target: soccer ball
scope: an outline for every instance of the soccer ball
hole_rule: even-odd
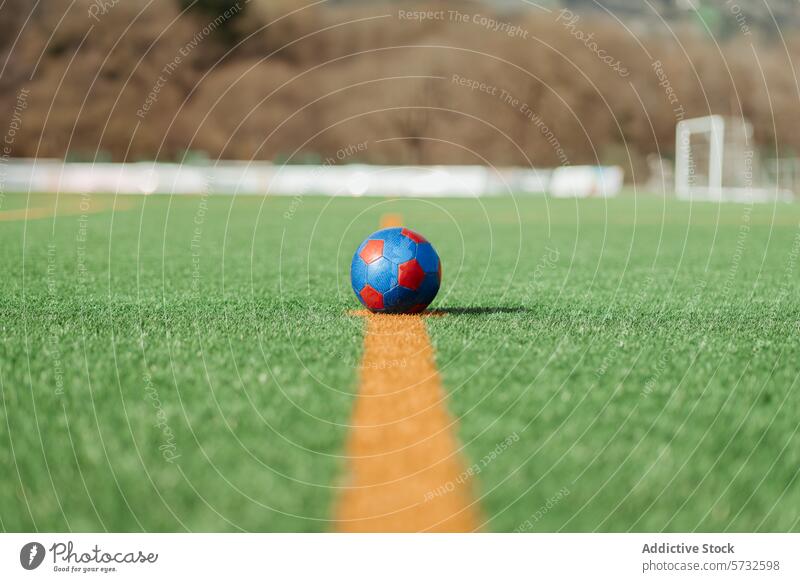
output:
[[[363,305],[373,312],[392,313],[419,313],[427,307],[437,294],[441,279],[441,263],[438,255],[431,244],[422,236],[408,229],[399,227],[383,229],[372,234],[356,249],[351,266],[351,282],[353,290]]]

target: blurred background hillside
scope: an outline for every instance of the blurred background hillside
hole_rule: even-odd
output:
[[[291,0],[157,0],[136,2],[116,0],[5,0],[0,11],[0,101],[4,112],[12,112],[24,95],[24,114],[10,156],[112,161],[218,159],[320,161],[357,142],[381,143],[354,153],[352,161],[406,164],[477,164],[554,166],[561,164],[620,164],[629,179],[646,179],[649,154],[673,155],[676,119],[715,114],[749,118],[756,142],[766,155],[795,156],[800,147],[797,63],[800,56],[800,3],[788,0],[758,2],[722,0],[577,0],[424,2],[325,1],[312,4]],[[484,90],[468,88],[454,78],[484,83]],[[519,114],[526,104],[538,127]],[[434,14],[428,17],[407,16],[417,11]]]

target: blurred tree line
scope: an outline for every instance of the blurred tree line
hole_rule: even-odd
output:
[[[22,125],[14,141],[12,155],[92,159],[109,154],[114,160],[179,159],[188,151],[205,151],[210,158],[297,160],[332,156],[347,145],[369,142],[357,160],[381,163],[536,165],[620,163],[629,178],[645,179],[648,154],[672,155],[676,119],[716,113],[746,117],[753,122],[759,147],[784,154],[800,150],[800,132],[794,131],[800,103],[796,76],[800,39],[791,26],[781,30],[782,36],[761,32],[759,12],[745,12],[748,34],[729,9],[718,11],[731,30],[718,36],[684,18],[636,26],[600,10],[580,11],[579,1],[561,2],[550,10],[493,10],[490,4],[465,1],[308,3],[295,0],[155,0],[146,3],[117,0],[50,0],[36,4],[23,0],[6,0],[0,9],[0,102],[4,111],[12,111],[21,88],[28,91]],[[654,1],[654,5],[681,15],[680,0]],[[403,13],[440,11],[445,16],[422,19],[399,15]],[[565,19],[558,6],[576,10],[578,21]],[[448,9],[467,15],[466,21],[451,18]],[[611,68],[610,61],[619,61],[627,74]]]

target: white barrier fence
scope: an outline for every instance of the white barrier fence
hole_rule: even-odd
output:
[[[358,164],[338,165],[276,165],[266,162],[222,162],[205,164],[131,163],[67,163],[51,160],[9,160],[0,161],[0,192],[116,193],[121,194],[195,194],[204,192],[225,194],[302,196],[307,195],[352,196],[470,197],[512,194],[550,194],[557,197],[611,197],[618,194],[623,185],[623,171],[620,167],[571,166],[554,169],[492,168],[481,166],[382,166]]]

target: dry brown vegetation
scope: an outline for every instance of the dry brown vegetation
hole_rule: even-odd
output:
[[[471,22],[435,21],[419,22],[398,18],[398,10],[456,10],[493,16],[484,5],[472,2],[321,5],[308,6],[292,0],[253,0],[238,17],[204,36],[202,32],[215,15],[184,8],[175,0],[157,0],[147,3],[105,1],[103,12],[91,18],[88,10],[97,2],[56,0],[41,3],[33,13],[27,0],[7,0],[0,11],[2,63],[0,99],[4,112],[13,110],[20,88],[29,91],[22,129],[15,140],[12,155],[84,158],[107,155],[116,160],[179,159],[187,149],[205,151],[211,158],[296,159],[330,155],[351,143],[369,142],[359,160],[375,162],[412,163],[488,163],[502,165],[614,162],[625,165],[629,177],[643,178],[646,154],[672,152],[676,112],[687,117],[716,113],[747,116],[754,124],[759,146],[784,153],[800,151],[800,132],[793,130],[800,113],[795,63],[800,55],[800,44],[785,30],[786,39],[736,35],[719,42],[683,25],[632,31],[610,17],[583,15],[573,29],[566,28],[557,11],[548,14],[537,10],[493,17],[520,27],[527,38],[512,37]],[[574,33],[593,33],[596,47],[620,60],[628,75],[618,74]],[[454,75],[486,83],[496,94],[469,89],[453,82]],[[674,93],[673,104],[655,70],[652,63],[659,61]],[[163,81],[148,111],[138,115],[162,75]],[[184,51],[179,64],[165,76],[164,67]]]

